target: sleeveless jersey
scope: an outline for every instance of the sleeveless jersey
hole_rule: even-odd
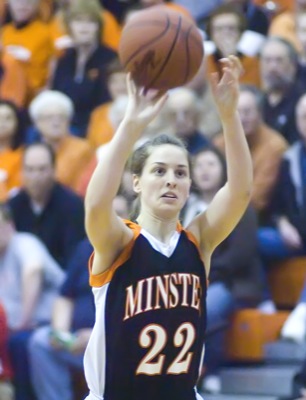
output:
[[[204,265],[194,238],[179,226],[176,241],[168,253],[157,247],[153,237],[136,224],[126,221],[127,225],[134,231],[134,238],[112,266],[100,275],[91,275],[91,283],[95,297],[96,311],[96,322],[84,356],[84,366],[86,379],[90,390],[89,400],[99,399],[108,400],[189,400],[200,399],[195,388],[204,354],[204,337],[206,325],[206,277]]]

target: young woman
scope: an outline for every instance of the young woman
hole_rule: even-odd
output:
[[[187,230],[183,230],[178,222],[179,214],[188,197],[191,183],[187,150],[174,138],[162,136],[146,143],[135,151],[131,161],[134,189],[140,200],[140,210],[135,223],[119,219],[114,211],[112,203],[120,184],[125,165],[134,145],[146,127],[160,111],[166,100],[167,94],[153,102],[127,78],[129,103],[123,120],[113,138],[104,148],[104,155],[95,170],[88,187],[85,200],[87,232],[95,250],[90,260],[91,282],[96,302],[96,323],[85,354],[85,373],[90,392],[87,399],[122,400],[158,399],[193,400],[200,398],[195,389],[202,358],[206,320],[206,284],[210,266],[210,258],[214,249],[235,227],[248,205],[252,183],[252,165],[244,134],[236,109],[241,65],[235,56],[223,60],[223,74],[220,80],[217,75],[212,75],[211,82],[213,94],[222,120],[227,147],[228,181],[215,197],[205,212],[196,217],[189,225]]]

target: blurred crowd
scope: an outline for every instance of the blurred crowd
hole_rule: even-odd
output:
[[[0,66],[0,400],[75,400],[75,374],[82,371],[82,359],[94,321],[94,303],[88,280],[87,262],[92,250],[84,229],[84,198],[87,186],[103,148],[112,137],[123,117],[127,105],[126,74],[118,58],[118,48],[124,23],[141,9],[162,3],[195,21],[202,34],[205,57],[195,77],[183,87],[172,89],[162,113],[150,125],[137,145],[157,134],[166,133],[177,136],[184,141],[193,161],[193,185],[191,194],[181,216],[183,227],[207,206],[226,179],[225,147],[221,124],[210,93],[209,81],[211,72],[221,72],[219,60],[231,54],[239,56],[244,69],[238,107],[254,165],[254,184],[251,204],[232,234],[218,247],[213,256],[207,299],[208,309],[208,330],[203,371],[205,391],[219,391],[218,373],[225,360],[224,338],[234,312],[242,308],[256,308],[265,313],[277,312],[266,277],[276,261],[296,257],[306,257],[306,0],[204,0],[100,0],[0,0],[1,39]],[[282,337],[302,343],[306,341],[306,283],[300,299],[282,328]],[[114,201],[117,214],[128,219],[135,208],[132,176],[127,166],[120,190]],[[306,364],[300,375],[306,388]]]

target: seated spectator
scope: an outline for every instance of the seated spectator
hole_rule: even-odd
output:
[[[74,134],[81,137],[85,137],[90,114],[96,106],[111,100],[106,85],[106,68],[109,62],[116,58],[116,54],[113,50],[99,43],[100,32],[103,28],[101,17],[101,11],[98,0],[75,0],[71,5],[67,11],[65,21],[73,42],[73,48],[67,50],[62,57],[59,58],[50,84],[51,89],[59,91],[64,93],[71,98],[74,104],[75,112],[71,122]]]
[[[219,60],[231,54],[238,56],[241,62],[244,72],[241,76],[240,81],[241,83],[254,85],[258,87],[260,86],[260,71],[258,58],[253,56],[249,56],[239,51],[238,46],[242,34],[246,28],[246,20],[243,14],[232,5],[228,4],[220,7],[211,14],[207,27],[207,32],[211,41],[213,42],[213,51],[211,52],[206,51],[207,75],[208,76],[213,72],[218,72],[221,77],[222,64]]]
[[[169,128],[174,134],[185,142],[188,151],[193,154],[203,147],[209,145],[209,140],[205,136],[205,132],[199,132],[198,128],[201,109],[198,103],[196,94],[192,90],[185,87],[182,87],[175,89],[169,93],[169,98],[165,106],[164,116],[165,120],[165,126],[169,126]]]
[[[270,226],[260,228],[258,233],[260,252],[266,263],[267,269],[273,261],[302,255],[306,255],[306,180],[304,179],[306,170],[306,94],[299,101],[296,108],[296,116],[297,124],[300,136],[300,140],[295,143],[284,153],[276,186],[269,206],[270,218]]]
[[[57,182],[55,176],[55,154],[51,147],[47,144],[43,142],[30,145],[24,151],[22,168],[23,180],[23,185],[19,192],[10,199],[9,203],[13,216],[16,229],[21,232],[28,232],[38,236],[47,247],[53,258],[58,262],[61,267],[65,267],[69,258],[78,242],[85,237],[83,201],[74,192]]]
[[[31,119],[39,135],[39,139],[49,144],[53,149],[56,155],[56,179],[62,184],[67,186],[73,190],[77,189],[81,173],[87,166],[94,156],[94,151],[87,140],[72,135],[70,129],[70,124],[74,111],[73,104],[69,97],[62,93],[55,91],[44,91],[37,96],[31,103],[29,107],[29,111]]]
[[[106,83],[111,101],[98,106],[92,112],[90,116],[86,137],[88,139],[92,146],[96,148],[108,142],[112,137],[114,133],[114,128],[109,116],[111,105],[120,96],[127,95],[126,82],[126,73],[120,63],[119,59],[116,59],[108,65],[106,75]]]
[[[302,94],[303,90],[297,81],[297,53],[290,43],[278,37],[272,37],[267,39],[262,48],[260,56],[261,72],[261,86],[264,93],[263,116],[265,122],[271,127],[282,134],[289,143],[293,143],[298,137],[295,121],[295,107],[298,100]]]
[[[52,39],[54,46],[60,54],[64,50],[72,46],[72,41],[66,26],[65,21],[65,16],[66,12],[69,12],[69,7],[74,4],[74,0],[56,0],[57,6],[57,10],[54,15],[49,24]],[[115,51],[118,50],[121,33],[121,28],[119,24],[116,19],[111,12],[102,7],[100,11],[103,28],[103,30],[100,30],[100,43],[104,45],[109,47]]]
[[[208,278],[210,283],[207,292],[207,337],[205,347],[205,356],[204,360],[205,368],[204,389],[208,391],[212,390],[211,382],[216,383],[219,370],[225,360],[224,335],[233,313],[237,308],[246,307],[254,307],[261,301],[260,262],[257,251],[257,245],[256,234],[257,230],[256,215],[253,209],[249,207],[239,223],[230,235],[217,247],[212,256],[210,274]],[[190,195],[185,209],[183,222],[185,226],[199,213],[205,210],[217,192],[226,183],[226,165],[222,153],[210,146],[193,155],[193,177],[196,191]]]
[[[8,353],[8,330],[7,326],[6,315],[3,307],[0,302],[0,400],[14,400],[14,391],[13,386],[11,382],[12,374]]]
[[[305,0],[291,0],[293,7],[281,13],[273,18],[270,24],[269,31],[269,36],[275,36],[280,37],[291,43],[292,46],[299,52],[301,49],[301,45],[299,40],[297,36],[296,25],[296,17],[301,13],[306,12],[306,4]]]
[[[16,400],[33,400],[33,395],[30,384],[27,351],[27,343],[34,328],[49,322],[51,317],[52,305],[58,289],[64,278],[64,273],[39,239],[32,234],[16,232],[10,210],[7,205],[1,203],[0,208],[0,296],[0,301],[4,307],[7,317],[9,332],[9,349],[13,372],[13,380],[16,391]]]
[[[27,77],[24,69],[22,65],[14,57],[4,50],[0,55],[0,69],[1,73],[0,78],[0,98],[3,100],[7,100],[12,102],[19,108],[25,107],[29,95],[28,90],[28,86]]]
[[[21,117],[15,105],[8,101],[0,100],[0,201],[6,200],[10,193],[21,185],[21,172],[22,152],[21,143],[22,139],[21,124]]]
[[[288,144],[281,134],[270,128],[263,122],[262,115],[263,98],[262,94],[257,88],[250,86],[242,86],[240,92],[238,103],[238,110],[252,157],[253,165],[253,190],[251,200],[252,204],[257,211],[262,215],[270,201],[271,194],[274,188],[277,178],[281,161],[283,154],[288,147]],[[220,150],[225,151],[224,136],[221,134],[214,138],[214,143]]]
[[[86,237],[77,247],[67,266],[67,275],[53,308],[53,316],[51,325],[37,329],[30,341],[29,352],[31,367],[31,373],[33,385],[38,400],[53,400],[58,399],[73,400],[71,376],[71,368],[83,371],[83,357],[95,320],[95,311],[92,290],[89,284],[88,261],[93,251],[93,247]],[[127,203],[123,196],[117,196],[114,200],[114,206],[118,215],[126,219],[128,215]]]
[[[37,18],[39,4],[39,0],[9,0],[8,4],[12,18],[12,22],[4,25],[2,28],[1,36],[2,44],[6,52],[19,61],[23,68],[25,73],[29,89],[29,95],[31,99],[37,92],[46,86],[49,73],[49,65],[54,53],[48,25]]]

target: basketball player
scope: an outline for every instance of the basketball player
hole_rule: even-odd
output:
[[[166,100],[166,94],[154,102],[135,87],[129,76],[127,81],[129,102],[124,119],[111,141],[105,146],[103,156],[96,168],[89,184],[85,201],[87,233],[94,247],[94,252],[89,263],[96,308],[96,322],[85,355],[85,373],[90,392],[86,400],[191,400],[200,399],[195,388],[203,356],[206,309],[206,284],[209,272],[211,254],[218,244],[232,231],[244,212],[249,202],[252,183],[252,164],[245,137],[236,109],[241,65],[235,56],[223,60],[223,74],[220,80],[215,74],[211,79],[212,91],[223,125],[226,144],[228,179],[226,184],[217,194],[205,212],[192,221],[185,231],[178,222],[179,214],[189,194],[191,179],[187,152],[180,141],[172,137],[160,136],[145,144],[134,152],[131,161],[134,191],[138,194],[140,210],[135,222],[120,220],[115,213],[111,204],[118,190],[125,165],[136,141],[149,123],[160,111]]]

